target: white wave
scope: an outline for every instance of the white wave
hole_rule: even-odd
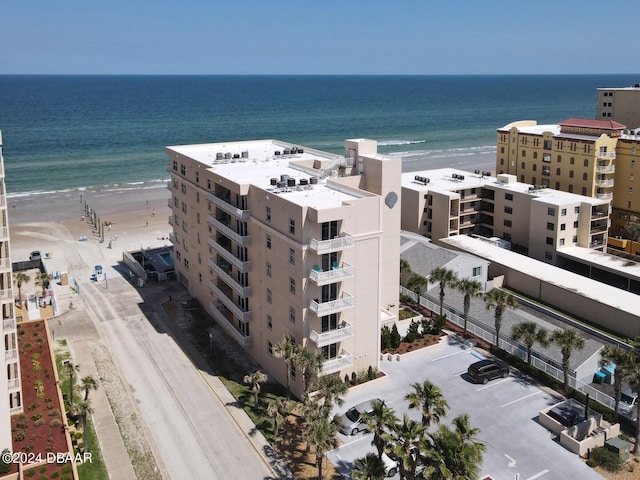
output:
[[[426,140],[402,140],[396,139],[398,140],[387,140],[379,141],[378,144],[380,146],[397,146],[404,145],[421,144],[429,142]]]

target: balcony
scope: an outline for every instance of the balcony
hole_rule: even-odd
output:
[[[20,389],[20,379],[18,378],[14,378],[12,379],[8,379],[7,381],[7,385],[9,392],[15,391]]]
[[[208,244],[210,246],[226,260],[233,265],[238,269],[243,272],[248,272],[251,268],[251,261],[242,261],[239,259],[232,253],[220,244],[215,241],[212,237],[209,237]]]
[[[243,221],[247,221],[250,217],[250,210],[242,210],[229,203],[224,199],[217,196],[210,192],[207,197],[209,201],[218,207],[222,210],[238,219]]]
[[[174,216],[169,216],[168,219],[168,224],[173,226],[177,225],[176,224],[174,220]]]
[[[597,158],[608,159],[615,159],[616,157],[616,153],[615,151],[611,152],[603,152],[599,151],[597,154]]]
[[[8,228],[6,227],[0,227],[0,239],[8,239],[9,237]]]
[[[341,265],[336,265],[330,270],[326,271],[322,271],[321,267],[316,264],[311,271],[309,277],[316,285],[320,286],[336,282],[353,277],[353,266],[343,261]]]
[[[218,220],[212,215],[208,215],[208,223],[212,225],[215,229],[232,240],[236,243],[242,246],[246,246],[250,244],[250,236],[246,235],[241,235],[232,230],[229,226]]]
[[[210,302],[210,310],[214,318],[221,327],[230,335],[234,338],[234,340],[244,347],[252,345],[252,337],[243,335],[225,316],[216,306],[214,302]]]
[[[609,174],[615,173],[615,166],[613,165],[598,165],[595,170],[599,173],[611,173]]]
[[[344,340],[353,336],[353,326],[347,322],[344,322],[339,328],[319,333],[314,330],[311,331],[310,340],[315,343],[317,347],[321,347]]]
[[[173,206],[173,202],[171,198],[169,198],[168,201],[168,206],[171,210],[172,209],[174,205]]]
[[[215,285],[213,281],[210,281],[209,284],[210,289],[223,304],[232,312],[234,316],[244,322],[247,322],[251,320],[251,311],[246,311],[241,310],[239,306],[234,303],[219,287]]]
[[[177,238],[176,236],[172,231],[169,235],[169,240],[174,244],[178,243],[177,242]]]
[[[346,350],[342,349],[341,355],[336,358],[327,360],[323,363],[322,370],[322,374],[328,374],[338,372],[344,368],[349,367],[353,365],[353,355]]]
[[[607,210],[599,210],[594,208],[592,211],[591,216],[593,218],[599,218],[604,217],[609,215],[609,211]]]
[[[326,240],[321,240],[311,239],[310,244],[310,248],[318,254],[323,254],[341,250],[353,247],[353,237],[344,233],[339,236],[332,239]]]
[[[16,329],[16,323],[14,319],[7,319],[3,321],[3,329],[5,333],[8,332],[12,331]]]
[[[609,200],[613,198],[613,193],[611,192],[607,193],[597,193],[597,198],[603,200]]]
[[[13,292],[11,288],[7,289],[0,290],[0,301],[13,300]]]
[[[252,290],[250,286],[243,286],[236,281],[230,274],[221,267],[212,259],[210,259],[209,264],[210,268],[214,271],[219,278],[220,278],[236,292],[239,296],[246,297],[250,295]]]
[[[15,360],[18,358],[17,349],[11,349],[5,351],[5,360],[8,361]]]
[[[3,270],[11,268],[11,259],[9,258],[0,258],[0,270]]]
[[[610,179],[606,180],[596,180],[596,185],[599,187],[613,187],[614,185],[614,181],[613,179]]]
[[[353,296],[346,292],[343,292],[340,299],[319,303],[317,299],[311,301],[309,307],[318,317],[340,312],[353,307],[354,300]]]

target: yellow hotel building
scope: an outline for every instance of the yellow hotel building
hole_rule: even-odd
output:
[[[515,175],[520,182],[527,183],[611,201],[612,209],[610,231],[610,238],[623,235],[624,226],[629,222],[640,222],[640,135],[635,135],[622,124],[611,120],[599,120],[570,118],[555,125],[538,125],[536,121],[520,121],[511,123],[497,130],[497,147],[496,172]]]

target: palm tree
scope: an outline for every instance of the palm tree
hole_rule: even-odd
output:
[[[18,302],[21,302],[22,300],[21,288],[23,284],[29,282],[31,278],[30,277],[30,276],[22,272],[18,272],[14,273],[14,281],[18,289]]]
[[[527,352],[527,362],[531,364],[532,349],[534,344],[537,343],[544,347],[548,346],[549,342],[548,338],[548,331],[533,321],[524,321],[513,325],[511,337],[513,341],[521,342],[525,345]]]
[[[479,297],[482,293],[483,287],[479,281],[464,277],[457,282],[456,287],[460,293],[464,294],[463,309],[464,324],[463,331],[463,338],[465,338],[467,333],[467,323],[468,315],[471,303],[471,298]]]
[[[637,393],[640,394],[640,349],[636,346],[635,363],[632,369],[629,373],[628,379],[630,388]],[[640,455],[640,400],[636,404],[636,426],[635,443],[633,451],[634,455]]]
[[[445,416],[449,407],[440,389],[428,380],[424,380],[423,384],[417,383],[412,384],[413,392],[408,393],[404,398],[409,401],[409,409],[418,408],[421,410],[423,424],[428,427],[433,423],[439,423],[440,419]]]
[[[320,374],[325,358],[321,351],[308,349],[309,348],[301,348],[297,353],[294,360],[295,366],[300,369],[303,377],[304,385],[304,389],[303,396],[307,394],[312,381],[316,377]]]
[[[454,287],[457,282],[457,276],[456,272],[445,267],[437,267],[431,271],[428,280],[432,283],[439,283],[440,291],[439,295],[440,303],[440,316],[444,316],[444,307],[445,287]]]
[[[273,419],[273,428],[274,436],[278,437],[279,427],[284,419],[284,414],[288,413],[289,409],[289,402],[280,397],[269,402],[267,409],[267,415]]]
[[[36,286],[41,286],[42,290],[42,296],[43,298],[46,294],[46,289],[49,285],[51,278],[51,276],[45,272],[41,272],[37,277],[35,281]]]
[[[636,222],[629,222],[624,226],[623,231],[626,237],[627,238],[633,241],[638,241],[640,238],[640,224]]]
[[[476,440],[479,429],[470,427],[468,414],[457,416],[453,421],[453,430],[444,425],[431,435],[431,448],[427,450],[427,462],[431,469],[429,478],[441,480],[449,480],[473,478],[478,478],[482,461],[483,454],[486,449],[484,444]]]
[[[404,258],[400,258],[399,264],[400,268],[400,273],[406,273],[411,272],[411,268],[409,262],[405,259]]]
[[[420,459],[420,447],[424,443],[426,431],[426,426],[409,418],[407,414],[404,414],[403,420],[395,423],[391,429],[387,440],[391,448],[391,452],[397,459],[401,478],[413,479]]]
[[[81,378],[81,387],[84,392],[84,402],[88,401],[89,395],[90,390],[97,390],[98,384],[94,377],[90,375]]]
[[[428,284],[428,279],[425,277],[416,273],[412,273],[407,282],[407,288],[414,292],[416,295],[416,302],[419,306],[420,302],[420,296],[422,291]]]
[[[74,408],[75,415],[79,418],[83,429],[84,434],[86,435],[86,426],[87,416],[93,413],[93,410],[91,406],[89,401],[80,401]]]
[[[378,458],[382,458],[386,442],[385,438],[388,434],[389,426],[395,424],[398,420],[393,410],[386,406],[384,402],[376,399],[371,404],[371,411],[363,414],[363,422],[366,426],[368,431],[373,433],[372,445],[376,447],[378,454]]]
[[[290,400],[290,384],[291,370],[297,350],[297,345],[293,339],[287,336],[280,343],[275,345],[272,352],[278,357],[284,358],[286,366],[286,379],[287,399]]]
[[[367,453],[366,457],[359,458],[355,460],[355,466],[352,472],[351,478],[354,480],[385,480],[386,474],[385,465],[381,458],[372,453]]]
[[[344,382],[336,375],[323,375],[316,380],[316,388],[318,392],[318,397],[323,399],[322,409],[328,414],[334,405],[341,406],[344,402],[343,396],[348,392],[348,384]]]
[[[79,366],[75,364],[70,361],[68,361],[62,365],[65,372],[69,375],[69,403],[70,407],[73,407],[73,400],[74,382],[74,378],[75,374],[79,371]]]
[[[487,310],[495,308],[494,315],[494,320],[496,335],[496,341],[495,345],[499,347],[499,337],[502,321],[503,314],[509,309],[515,309],[518,304],[516,298],[509,293],[500,289],[494,288],[489,292],[484,294],[484,299]]]
[[[243,379],[243,383],[251,385],[251,390],[254,396],[254,407],[257,408],[258,407],[259,395],[261,389],[260,384],[266,382],[268,379],[267,375],[258,370],[248,375],[245,375]]]
[[[327,451],[337,446],[337,436],[339,424],[339,418],[336,416],[332,417],[318,416],[309,424],[305,434],[305,439],[308,443],[315,451],[316,463],[318,470],[318,476],[319,480],[323,480],[323,474],[322,470],[324,457]]]
[[[562,366],[564,378],[564,387],[565,391],[568,390],[568,375],[570,364],[570,358],[574,350],[582,350],[586,344],[586,340],[578,334],[575,330],[569,329],[562,329],[560,330],[555,330],[551,336],[551,342],[559,346],[562,354]]]
[[[611,346],[607,345],[602,350],[601,355],[600,366],[604,367],[610,364],[615,364],[614,385],[614,398],[615,402],[614,411],[615,416],[614,421],[618,420],[618,412],[622,388],[624,382],[633,370],[634,364],[638,360],[631,351],[625,350],[618,346]]]

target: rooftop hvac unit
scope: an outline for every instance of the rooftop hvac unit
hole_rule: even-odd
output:
[[[232,154],[230,152],[226,152],[224,155],[225,160],[226,159],[230,159],[232,158]]]
[[[224,153],[220,152],[219,151],[216,155],[216,160],[222,160],[224,157]]]
[[[274,177],[270,179],[270,185],[274,186],[277,185],[278,179]]]
[[[248,159],[249,157],[249,153],[248,151],[244,151],[241,153],[241,157],[244,159]]]
[[[294,178],[288,178],[287,181],[287,186],[290,187],[295,187],[296,183],[296,179]]]
[[[319,178],[314,176],[309,179],[310,184],[313,185],[317,185]]]
[[[307,186],[309,182],[308,179],[304,178],[301,178],[299,181],[299,185],[303,186]]]
[[[280,156],[281,154],[282,153],[278,150],[277,150],[275,151],[274,152],[274,156]]]

